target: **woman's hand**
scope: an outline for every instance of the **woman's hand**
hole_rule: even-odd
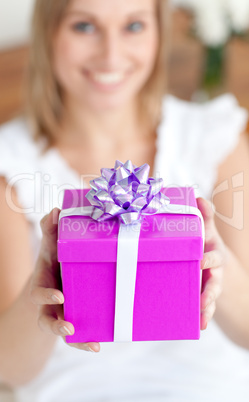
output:
[[[39,317],[38,322],[41,329],[55,335],[62,336],[65,341],[65,335],[73,335],[74,329],[72,323],[64,321],[63,307],[64,299],[63,293],[58,289],[61,289],[60,266],[57,260],[57,241],[58,221],[60,210],[55,208],[41,220],[41,227],[43,234],[39,256],[36,264],[36,268],[33,277],[31,289],[31,298],[33,303],[39,306]],[[101,349],[99,343],[93,342],[87,343],[68,344],[71,346],[84,350],[97,352]]]
[[[222,292],[223,274],[223,270],[228,256],[227,249],[215,226],[214,217],[214,212],[212,204],[208,201],[202,198],[197,198],[197,204],[203,216],[205,227],[205,241],[204,254],[201,262],[202,276],[201,303],[201,330],[207,329],[207,325],[213,316],[216,308],[216,301]]]

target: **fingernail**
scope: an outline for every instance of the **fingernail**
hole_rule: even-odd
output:
[[[55,303],[57,303],[61,304],[63,302],[60,298],[55,295],[52,295],[51,298]]]
[[[96,351],[89,346],[87,348],[88,351],[96,353]]]
[[[63,335],[68,336],[68,335],[72,335],[71,331],[65,326],[61,327],[60,326],[60,331]]]
[[[59,208],[55,208],[51,211],[52,215],[52,222],[53,224],[57,224],[58,223],[59,213],[60,215],[60,210]]]

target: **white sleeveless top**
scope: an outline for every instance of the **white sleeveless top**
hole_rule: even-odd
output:
[[[197,341],[174,341],[118,343],[101,343],[101,351],[97,354],[77,350],[69,347],[59,338],[53,353],[45,368],[36,379],[29,384],[14,391],[16,402],[153,402],[165,401],[176,402],[220,402],[249,401],[249,352],[232,343],[213,320],[201,334],[201,339]],[[247,120],[247,113],[237,105],[236,99],[228,93],[204,105],[191,104],[168,95],[163,102],[163,114],[161,123],[158,128],[157,151],[154,170],[151,175],[163,177],[165,186],[171,185],[194,186],[197,195],[210,199],[217,175],[217,167],[236,146],[240,134],[245,128]],[[20,202],[30,223],[30,235],[35,259],[37,257],[41,236],[39,220],[55,206],[61,207],[64,188],[78,188],[83,185],[79,174],[69,167],[56,148],[52,148],[44,156],[39,152],[43,145],[34,143],[25,123],[18,119],[2,126],[0,130],[0,175],[5,176],[9,183],[15,185]]]

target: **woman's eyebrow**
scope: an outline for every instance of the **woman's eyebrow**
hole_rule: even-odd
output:
[[[142,10],[134,12],[133,12],[129,14],[126,15],[129,17],[137,16],[146,15],[152,15],[152,11],[150,10]]]
[[[66,14],[66,16],[82,16],[80,15],[86,16],[91,18],[95,18],[95,15],[81,10],[76,10],[74,11],[68,11]]]
[[[83,16],[88,17],[94,19],[98,19],[98,15],[93,14],[89,12],[81,10],[71,10],[73,11],[68,11],[66,14],[66,16]],[[147,10],[138,10],[140,11],[132,12],[126,15],[126,17],[130,18],[133,17],[146,15],[150,15],[151,13],[151,11]]]

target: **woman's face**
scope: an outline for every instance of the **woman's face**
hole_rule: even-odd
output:
[[[156,11],[156,0],[71,0],[70,4],[55,36],[53,43],[53,67],[56,78],[63,90],[67,100],[72,100],[78,102],[83,106],[95,111],[103,111],[123,106],[134,99],[147,81],[153,69],[158,48],[158,25]]]

